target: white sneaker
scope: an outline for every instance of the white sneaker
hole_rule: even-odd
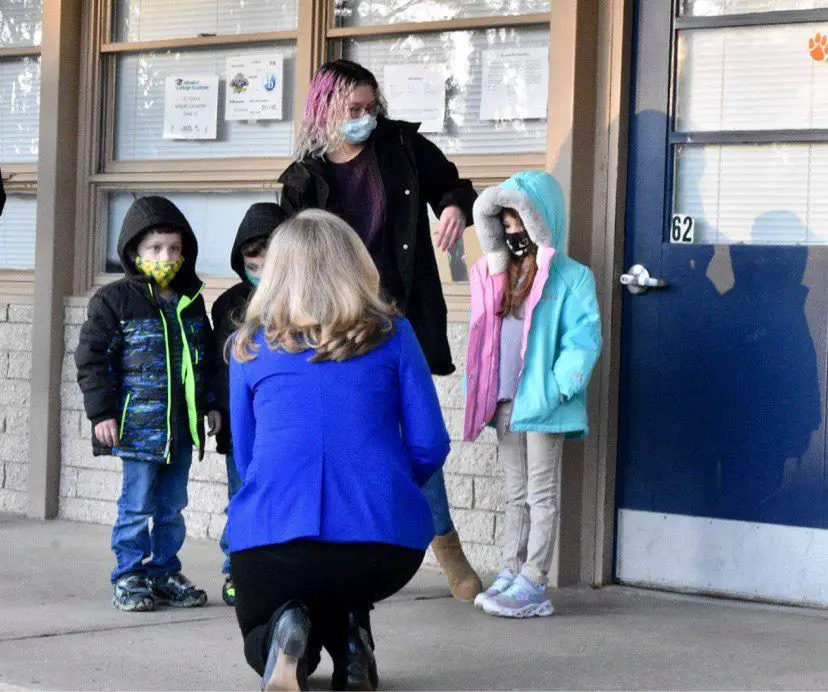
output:
[[[507,589],[512,583],[517,575],[510,569],[506,568],[499,573],[491,587],[477,595],[474,600],[474,606],[482,609],[485,600],[499,595]]]
[[[547,590],[545,585],[532,582],[522,575],[518,575],[506,590],[493,598],[485,599],[482,606],[485,612],[491,615],[514,618],[521,618],[551,616],[555,610],[547,596]]]

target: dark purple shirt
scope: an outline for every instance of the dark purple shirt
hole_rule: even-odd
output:
[[[383,250],[383,230],[385,211],[385,194],[372,144],[369,143],[352,161],[337,164],[329,161],[326,167],[326,177],[330,188],[329,209],[351,225],[364,242],[372,257],[377,261]]]

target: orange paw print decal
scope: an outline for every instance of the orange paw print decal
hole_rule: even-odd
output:
[[[809,39],[809,55],[816,61],[821,62],[828,58],[828,35],[819,32]]]

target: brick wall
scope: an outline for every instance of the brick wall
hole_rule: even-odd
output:
[[[452,441],[452,450],[445,467],[446,483],[453,517],[470,559],[479,570],[496,570],[499,566],[499,538],[502,528],[503,482],[498,460],[494,432],[487,429],[478,441],[472,444],[462,442],[463,400],[461,381],[466,349],[467,325],[450,324],[451,346],[458,372],[453,376],[434,379]],[[91,451],[91,428],[83,412],[81,393],[77,385],[73,354],[77,346],[80,327],[86,315],[82,300],[72,299],[66,309],[66,351],[63,368],[62,403],[62,458],[60,516],[71,520],[107,524],[114,520],[116,501],[120,491],[120,461],[115,458],[93,457]],[[226,519],[223,513],[226,502],[226,472],[224,459],[209,446],[204,461],[193,461],[189,485],[189,506],[185,513],[188,535],[219,539]],[[426,562],[435,562],[430,552]]]
[[[24,514],[27,508],[28,471],[29,467],[29,421],[31,362],[31,331],[33,310],[30,305],[0,304],[0,512]]]

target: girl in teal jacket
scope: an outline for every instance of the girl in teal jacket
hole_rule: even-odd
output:
[[[489,614],[513,617],[552,615],[553,610],[545,588],[556,536],[559,507],[559,471],[564,437],[583,437],[588,433],[586,398],[587,385],[601,349],[600,318],[593,275],[589,269],[565,256],[566,222],[564,198],[559,184],[549,173],[527,170],[484,192],[474,205],[474,222],[485,256],[473,266],[470,277],[472,306],[466,377],[465,440],[475,440],[487,424],[496,425],[500,457],[505,469],[507,506],[503,542],[504,568],[491,587],[474,601]]]

